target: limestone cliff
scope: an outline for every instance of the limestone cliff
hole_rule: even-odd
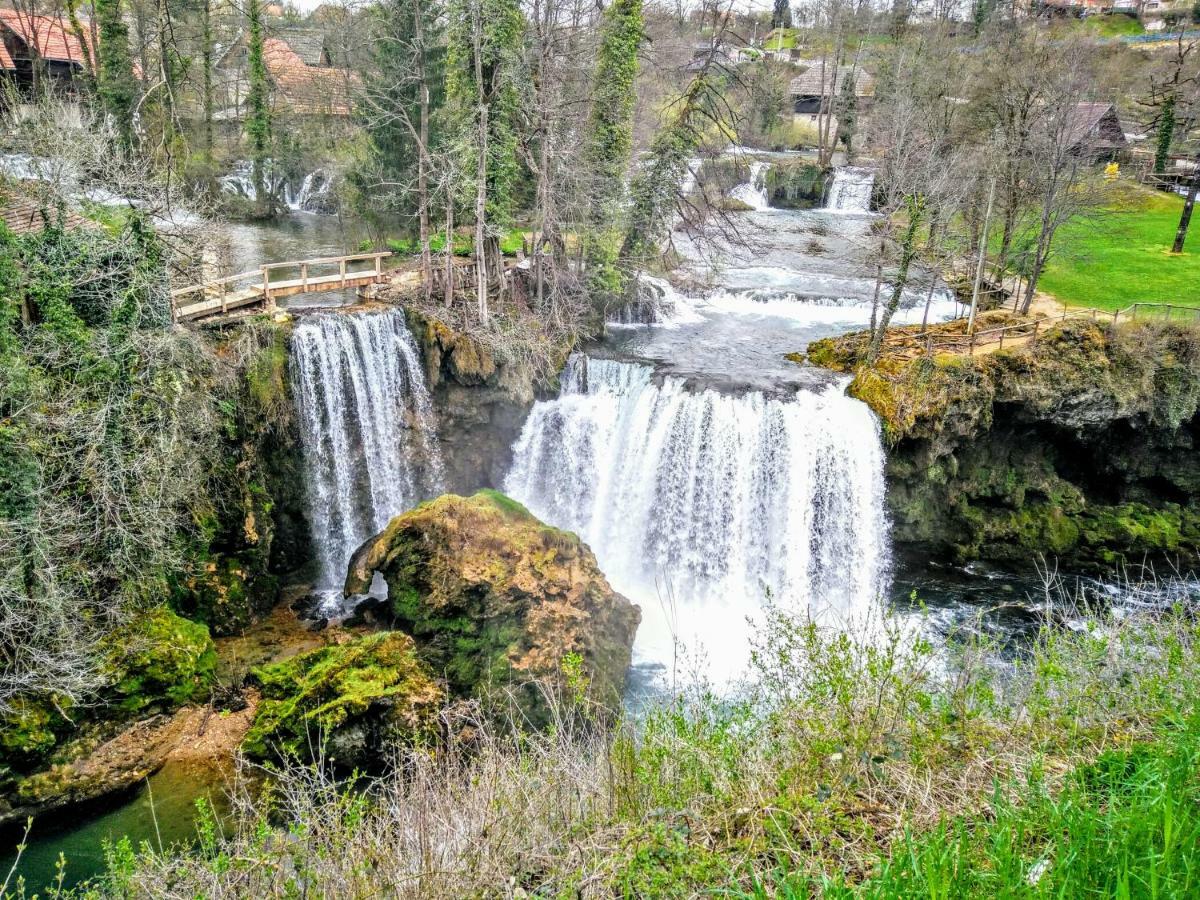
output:
[[[511,463],[511,448],[537,396],[555,387],[542,381],[531,364],[504,361],[481,342],[410,306],[405,311],[408,325],[419,346],[425,367],[426,381],[437,412],[439,437],[449,490],[467,494],[484,487],[501,486]],[[569,351],[569,346],[551,352],[558,364],[551,367],[558,372]]]
[[[810,349],[809,360],[855,373],[849,391],[879,414],[889,447],[889,502],[898,544],[963,561],[979,558],[1026,565],[1040,554],[1083,568],[1106,568],[1155,561],[1194,568],[1200,553],[1200,337],[1189,329],[1166,325],[1132,324],[1110,329],[1084,322],[1053,329],[1029,346],[971,357],[952,355],[882,360],[874,367],[860,366],[861,335],[816,342]]]
[[[477,696],[491,688],[515,688],[525,713],[535,722],[544,719],[543,697],[532,679],[562,680],[574,672],[594,699],[609,706],[620,701],[640,611],[608,585],[591,551],[576,535],[543,524],[518,503],[494,491],[482,491],[469,498],[447,494],[393,519],[386,529],[354,553],[345,587],[348,594],[365,592],[376,570],[387,580],[389,605],[397,621],[416,641],[419,653],[459,696]]]

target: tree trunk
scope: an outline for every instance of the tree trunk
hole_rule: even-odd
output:
[[[1182,212],[1174,243],[1171,252],[1178,254],[1183,252],[1184,246],[1189,228],[1190,220],[1200,185],[1200,153],[1198,153],[1195,160],[1195,166],[1192,179]]]
[[[418,154],[418,182],[417,186],[419,226],[419,238],[421,246],[421,267],[426,299],[432,290],[432,274],[433,268],[431,244],[429,179],[429,136],[430,94],[425,63],[425,37],[422,13],[422,1],[413,3],[414,30],[417,47],[415,58],[420,92]]]
[[[908,202],[909,220],[901,247],[901,257],[896,277],[889,300],[884,308],[883,314],[873,335],[867,361],[873,364],[878,358],[887,329],[893,316],[901,301],[911,264],[916,255],[916,237],[924,210],[924,201],[920,198],[910,198]]]
[[[477,88],[478,114],[478,148],[476,178],[475,223],[475,251],[478,313],[481,322],[487,323],[488,318],[488,289],[486,231],[487,169],[489,113],[483,80],[482,61],[482,30],[481,13],[476,2],[473,9],[474,68]]]

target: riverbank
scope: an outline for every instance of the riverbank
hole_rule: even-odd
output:
[[[760,690],[747,702],[718,702],[700,692],[682,694],[613,734],[570,717],[553,733],[512,738],[477,728],[468,753],[412,753],[403,759],[404,776],[387,776],[364,793],[348,789],[317,769],[289,768],[271,807],[249,804],[224,834],[189,854],[151,850],[120,860],[97,887],[101,896],[168,897],[230,892],[285,897],[297,868],[318,892],[423,897],[512,890],[513,878],[530,895],[693,896],[719,887],[733,896],[798,893],[837,897],[898,897],[954,885],[988,884],[992,890],[1104,895],[1155,878],[1160,890],[1180,897],[1195,889],[1195,816],[1188,806],[1199,731],[1191,708],[1200,686],[1200,658],[1194,621],[1167,613],[1086,620],[1079,631],[1044,630],[1011,667],[998,670],[986,647],[967,644],[944,679],[933,648],[888,627],[874,639],[831,633],[778,613],[761,635]]]

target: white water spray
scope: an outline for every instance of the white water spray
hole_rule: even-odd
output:
[[[769,163],[759,160],[752,160],[749,165],[749,176],[747,182],[737,185],[730,193],[730,197],[745,204],[755,210],[765,210],[770,208],[769,200],[766,191],[765,176]]]
[[[870,212],[871,197],[874,185],[875,175],[872,170],[849,166],[835,169],[827,203],[825,209],[829,211],[861,214]]]
[[[746,618],[757,614],[765,597],[818,616],[849,619],[869,608],[885,588],[888,574],[888,539],[884,503],[883,456],[877,425],[866,406],[835,390],[777,398],[753,391],[736,397],[709,390],[689,391],[681,379],[656,379],[648,366],[576,356],[570,360],[558,399],[536,404],[514,448],[514,463],[504,489],[549,523],[578,532],[592,548],[613,585],[642,604],[644,618],[635,652],[640,662],[664,662],[672,659],[674,640],[706,648],[711,677],[727,681],[742,673],[751,640]],[[666,593],[675,605],[661,602]]]
[[[292,381],[300,425],[314,541],[320,568],[319,587],[328,591],[341,587],[351,553],[395,517],[423,499],[441,492],[443,473],[430,396],[426,388],[419,353],[401,313],[391,310],[360,314],[322,314],[303,317],[295,328],[292,344]]]

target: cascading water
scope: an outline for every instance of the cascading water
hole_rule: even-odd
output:
[[[870,206],[875,177],[874,172],[868,169],[848,166],[835,169],[825,210],[850,213],[870,213]]]
[[[329,591],[340,588],[350,556],[362,542],[382,529],[392,517],[442,490],[443,471],[429,393],[426,387],[418,349],[399,311],[303,316],[295,328],[292,344],[293,387],[299,419],[315,547],[320,568],[318,588]]]
[[[765,210],[770,208],[769,200],[766,192],[765,173],[770,164],[760,160],[752,160],[749,165],[749,174],[748,181],[735,187],[730,193],[730,197],[745,204],[754,210]]]
[[[741,672],[750,643],[747,621],[766,599],[846,621],[867,611],[886,587],[888,568],[887,524],[884,509],[883,455],[877,425],[866,406],[835,389],[777,397],[754,391],[737,396],[709,390],[691,391],[681,378],[656,378],[648,366],[574,355],[569,361],[559,398],[535,405],[514,448],[514,462],[504,489],[549,523],[578,532],[591,547],[614,586],[642,604],[644,620],[638,635],[637,658],[642,663],[670,661],[677,639],[690,646],[694,637],[710,656],[710,676],[727,681]],[[662,601],[664,591],[678,606],[669,610]]]

